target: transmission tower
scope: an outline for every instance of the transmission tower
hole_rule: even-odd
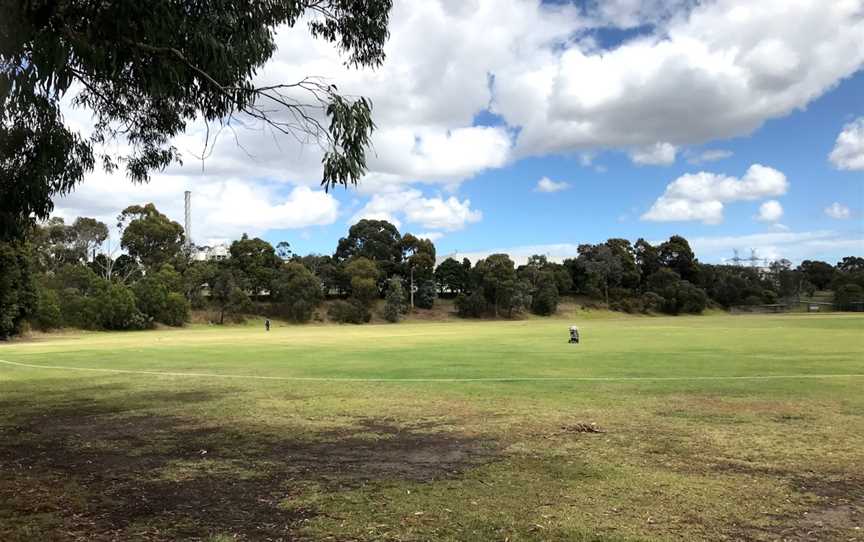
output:
[[[751,267],[757,267],[761,259],[757,256],[757,253],[755,249],[751,249],[751,256],[746,260],[750,262]]]
[[[734,256],[730,261],[734,263],[734,265],[739,266],[740,266],[742,261],[743,261],[739,254],[739,250],[737,249],[733,249],[734,255]]]

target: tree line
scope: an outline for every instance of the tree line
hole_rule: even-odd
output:
[[[698,314],[708,307],[773,304],[831,288],[841,308],[864,300],[864,257],[846,257],[836,265],[808,260],[796,267],[781,259],[766,269],[699,263],[686,239],[678,235],[654,246],[645,240],[610,239],[603,243],[579,245],[577,256],[557,263],[537,254],[518,267],[508,254],[494,254],[474,262],[447,258],[437,265],[435,243],[408,233],[402,235],[394,225],[384,220],[360,220],[340,239],[333,254],[294,254],[288,242],[272,243],[245,235],[230,244],[227,258],[200,261],[186,243],[182,226],[162,213],[152,204],[128,206],[117,218],[117,244],[111,244],[108,225],[84,216],[69,224],[57,217],[29,228],[23,239],[0,242],[0,338],[18,334],[26,323],[42,331],[65,327],[114,330],[144,329],[159,324],[178,327],[189,321],[191,309],[209,309],[216,324],[242,319],[244,314],[255,313],[302,323],[320,316],[322,304],[328,298],[326,314],[331,321],[359,324],[370,321],[376,309],[387,321],[396,322],[412,307],[431,309],[438,298],[452,298],[458,315],[467,318],[512,318],[527,312],[544,316],[556,313],[561,296],[579,296],[586,303],[632,313]]]

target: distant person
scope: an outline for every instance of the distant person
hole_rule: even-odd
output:
[[[265,318],[265,329],[268,333],[270,331],[271,323],[271,322],[268,317],[266,320]]]

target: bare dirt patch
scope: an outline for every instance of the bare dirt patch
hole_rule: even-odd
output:
[[[312,508],[286,509],[280,503],[298,496],[312,484],[321,491],[334,492],[368,483],[392,480],[426,481],[457,476],[469,468],[494,460],[498,446],[493,442],[423,426],[398,426],[392,420],[361,419],[352,427],[309,434],[286,426],[283,435],[258,428],[212,426],[179,417],[149,414],[98,401],[74,401],[41,410],[23,409],[26,414],[0,426],[0,521],[0,538],[6,541],[34,539],[67,540],[112,540],[133,538],[143,540],[199,540],[218,533],[228,533],[238,539],[295,540],[298,524],[320,512]],[[186,402],[208,401],[207,393],[180,393],[175,396],[160,393],[160,400]],[[153,401],[152,393],[141,400]]]
[[[806,504],[800,513],[771,516],[773,526],[769,528],[750,525],[739,526],[734,532],[734,538],[742,540],[782,540],[788,542],[831,541],[853,541],[864,540],[864,479],[858,476],[777,469],[735,462],[720,462],[712,465],[714,471],[756,477],[770,477],[783,480],[798,499]]]

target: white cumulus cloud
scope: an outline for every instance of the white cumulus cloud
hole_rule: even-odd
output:
[[[849,207],[838,202],[835,202],[823,210],[828,217],[838,220],[845,220],[851,218],[851,211]]]
[[[635,164],[642,165],[669,165],[674,164],[678,150],[677,147],[669,143],[656,143],[656,144],[643,147],[634,150],[630,152],[631,159]]]
[[[569,183],[562,181],[555,181],[545,176],[538,180],[535,190],[537,192],[552,193],[562,191],[570,187]]]
[[[589,148],[652,145],[661,140],[678,146],[749,134],[769,119],[781,117],[803,107],[861,68],[864,58],[864,11],[861,0],[761,0],[757,2],[718,0],[698,3],[690,11],[672,17],[651,35],[642,35],[610,49],[598,50],[578,41],[551,55],[538,55],[528,64],[517,62],[495,73],[495,109],[510,122],[523,127],[517,146],[519,155],[573,151]]]
[[[758,221],[772,223],[777,223],[783,215],[783,206],[776,200],[768,200],[760,205],[759,209],[759,213],[756,218]]]
[[[444,233],[431,231],[432,232],[425,232],[417,234],[416,233],[416,237],[423,239],[427,239],[434,242],[440,239],[444,236]]]
[[[864,116],[855,121],[846,125],[843,130],[838,136],[834,148],[830,154],[829,159],[838,169],[845,170],[864,170]]]
[[[402,0],[393,6],[385,64],[376,70],[347,68],[336,47],[311,37],[304,23],[277,31],[277,52],[258,74],[259,83],[292,83],[312,74],[335,84],[346,95],[370,97],[374,105],[375,134],[368,158],[369,171],[358,187],[362,196],[409,191],[420,182],[452,193],[465,181],[485,171],[505,167],[521,157],[560,153],[590,156],[609,148],[633,153],[644,163],[672,163],[679,149],[717,139],[747,135],[767,121],[803,108],[864,66],[864,3],[860,0],[712,0],[590,0],[581,8],[569,3],[549,3],[532,0]],[[321,148],[278,136],[256,125],[222,132],[203,168],[193,157],[201,152],[206,132],[203,123],[195,123],[172,143],[184,152],[185,164],[172,166],[165,174],[174,184],[154,182],[142,192],[119,177],[106,184],[93,173],[74,197],[58,202],[59,213],[116,211],[132,201],[182,201],[182,189],[232,196],[237,182],[250,189],[244,200],[254,208],[264,196],[269,206],[249,215],[249,228],[283,227],[290,202],[313,197],[304,192],[291,195],[294,186],[309,187],[313,194],[321,178]],[[722,221],[724,199],[679,200],[659,202],[654,216],[671,215],[711,221]],[[438,203],[418,204],[414,216],[435,224],[434,215],[464,216],[463,225],[479,219],[479,211],[464,210],[459,198],[437,198]],[[310,215],[299,213],[296,222],[321,223],[331,219],[336,202],[320,197]],[[596,28],[641,28],[632,37],[608,47],[598,43]],[[841,167],[861,168],[850,149],[846,138],[837,154]],[[205,227],[230,234],[240,226],[215,214]],[[500,118],[498,126],[476,126],[474,120],[487,109]],[[88,124],[88,114],[64,108],[68,120]],[[407,212],[391,209],[389,217],[409,222]],[[706,163],[725,156],[705,151],[699,160]],[[234,206],[228,201],[219,204],[229,211]],[[860,133],[860,118],[851,134]]]
[[[643,220],[663,222],[672,221],[689,221],[698,220],[708,224],[717,224],[723,221],[724,204],[736,201],[754,200],[786,194],[789,184],[785,175],[778,170],[758,164],[753,164],[743,177],[739,178],[705,172],[684,175],[669,184],[664,193],[642,217]]]
[[[460,201],[455,195],[445,199],[441,197],[425,198],[420,190],[412,189],[405,191],[373,195],[369,202],[352,217],[351,221],[355,222],[364,218],[371,218],[388,220],[398,227],[404,222],[417,225],[430,230],[447,231],[457,231],[462,229],[468,224],[477,222],[482,219],[482,211],[471,209],[471,202],[467,199]]]
[[[154,176],[150,183],[142,185],[130,183],[121,176],[97,172],[73,192],[57,201],[57,215],[70,220],[78,216],[88,216],[96,218],[111,226],[116,223],[116,217],[127,205],[153,202],[158,209],[177,222],[184,224],[184,190],[192,191],[193,240],[200,243],[208,239],[238,237],[243,233],[259,235],[270,229],[296,229],[333,224],[339,216],[339,202],[330,194],[306,186],[284,187],[277,183],[261,184],[242,179],[202,177],[196,179],[160,174]]]

